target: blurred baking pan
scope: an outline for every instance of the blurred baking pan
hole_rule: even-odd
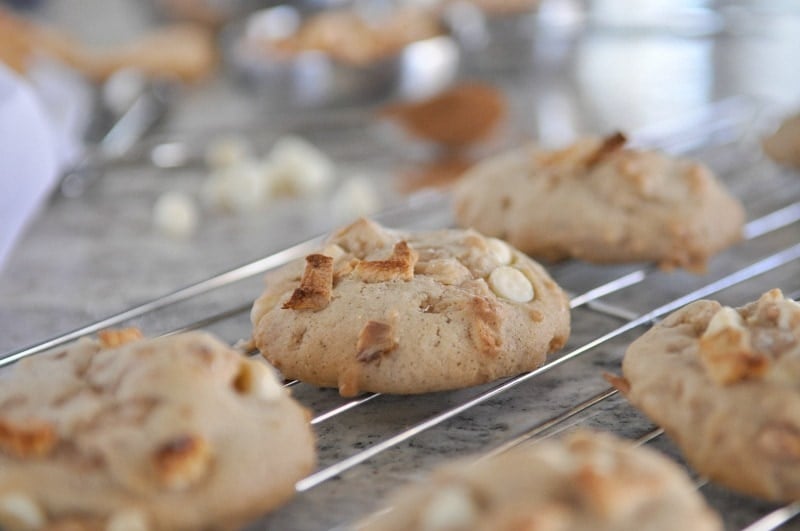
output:
[[[394,96],[410,97],[433,93],[450,83],[459,72],[459,50],[452,37],[439,28],[437,18],[433,14],[428,27],[420,29],[419,19],[405,24],[397,22],[398,14],[377,14],[346,10],[305,12],[292,5],[283,5],[255,12],[226,28],[222,37],[226,60],[234,77],[272,103],[277,105],[288,104],[299,107],[375,102]],[[399,34],[413,28],[410,34]]]

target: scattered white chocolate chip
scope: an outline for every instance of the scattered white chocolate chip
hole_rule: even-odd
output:
[[[255,210],[264,203],[266,189],[260,165],[254,161],[246,160],[229,167],[213,172],[204,184],[203,193],[207,203],[214,207],[220,208],[235,212],[242,212]]]
[[[109,519],[106,526],[106,531],[147,531],[150,529],[145,514],[141,511],[137,509],[126,509],[114,513]]]
[[[264,164],[264,168],[272,195],[308,196],[319,193],[327,189],[333,180],[334,172],[334,164],[325,154],[316,147],[302,138],[291,136],[287,136],[280,139],[275,143]]]
[[[427,505],[420,517],[420,531],[445,531],[470,528],[478,516],[476,507],[469,493],[465,488],[457,486],[450,486],[439,491]]]
[[[512,262],[513,254],[510,246],[504,242],[496,238],[487,238],[487,243],[490,254],[497,260],[500,265],[508,265]]]
[[[0,523],[13,529],[30,530],[36,530],[42,528],[46,522],[46,518],[42,510],[31,497],[22,493],[14,492],[4,494],[0,499]]]
[[[493,292],[500,297],[516,302],[528,302],[534,299],[534,290],[532,284],[521,271],[509,266],[501,266],[493,270],[489,277],[489,285]]]
[[[733,308],[725,306],[720,309],[711,319],[703,335],[705,337],[713,336],[726,329],[743,329],[744,322],[742,316]]]
[[[332,217],[340,223],[349,222],[356,218],[370,215],[378,211],[381,206],[381,200],[373,182],[369,178],[362,176],[355,176],[346,180],[340,185],[331,198]]]
[[[196,229],[198,221],[197,209],[192,198],[180,192],[167,192],[160,196],[156,202],[153,214],[153,223],[157,230],[168,236],[176,238],[185,238],[193,234]]]
[[[217,138],[211,141],[206,148],[205,153],[205,160],[208,167],[215,170],[223,169],[240,163],[251,156],[251,147],[248,141],[244,137],[231,135]]]

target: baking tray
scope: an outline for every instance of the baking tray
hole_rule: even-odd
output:
[[[695,275],[681,271],[666,273],[648,265],[598,266],[572,261],[547,266],[554,278],[570,293],[573,312],[572,337],[565,348],[534,372],[468,389],[415,396],[390,396],[371,393],[350,400],[339,397],[335,390],[318,389],[298,382],[287,382],[297,399],[311,409],[319,448],[319,469],[296,484],[298,494],[290,504],[252,523],[247,529],[346,529],[378,509],[390,489],[420,477],[443,460],[463,455],[486,455],[581,426],[604,429],[658,449],[682,463],[679,452],[657,427],[637,412],[602,379],[602,372],[617,372],[625,347],[654,321],[693,300],[712,296],[727,305],[740,305],[777,286],[796,299],[800,292],[800,178],[762,159],[753,126],[763,122],[749,102],[735,101],[711,108],[692,121],[651,129],[634,136],[634,141],[697,157],[711,166],[749,211],[744,241],[711,260],[707,274]],[[249,311],[252,300],[260,293],[262,273],[308,253],[319,244],[320,236],[58,336],[0,356],[0,367],[110,326],[137,325],[148,331],[170,332],[203,327],[232,342],[250,335]],[[800,527],[794,518],[800,511],[800,503],[777,505],[734,494],[694,476],[707,501],[722,514],[727,529],[761,530]],[[431,193],[413,197],[378,218],[387,225],[408,228],[434,228],[452,225],[447,193]]]

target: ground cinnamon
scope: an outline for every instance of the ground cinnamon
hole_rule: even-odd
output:
[[[424,188],[432,188],[443,189],[448,187],[454,183],[473,165],[473,161],[463,156],[455,155],[433,160],[426,164],[411,169],[401,174],[398,186],[399,191],[403,193],[411,193]]]
[[[506,113],[506,103],[501,91],[490,85],[473,82],[468,82],[453,87],[429,99],[417,102],[389,105],[383,112],[384,116],[394,120],[410,134],[419,138],[437,143],[449,149],[461,149],[484,139],[496,128]]]

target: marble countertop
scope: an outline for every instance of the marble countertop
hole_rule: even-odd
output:
[[[331,229],[336,221],[327,214],[326,198],[277,202],[245,216],[203,210],[198,231],[189,239],[175,241],[152,229],[152,208],[164,191],[182,191],[197,197],[207,170],[197,166],[164,171],[142,161],[114,167],[80,199],[54,198],[34,221],[0,274],[0,353],[15,351],[244,264]],[[746,95],[751,109],[785,109],[800,104],[800,73],[787,68],[797,44],[797,16],[768,21],[772,26],[742,33],[676,37],[672,34],[589,30],[548,47],[541,44],[517,58],[514,68],[491,69],[477,57],[463,66],[462,76],[492,79],[507,91],[511,111],[508,132],[493,149],[531,137],[555,144],[581,133],[633,129],[655,124],[728,96]],[[328,529],[347,525],[375,510],[393,487],[420,477],[443,459],[488,451],[522,434],[553,435],[576,425],[598,427],[636,440],[655,427],[616,395],[545,430],[542,424],[608,389],[601,373],[617,371],[626,345],[644,329],[638,327],[414,435],[337,477],[301,493],[288,505],[252,524],[251,529]],[[347,109],[277,111],[222,77],[184,93],[161,134],[201,145],[217,131],[243,131],[262,146],[289,130],[311,139],[338,162],[342,175],[360,173],[372,176],[387,207],[408,204],[409,198],[398,192],[399,174],[420,155],[417,147],[375,125],[370,111]],[[800,226],[795,222],[746,241],[714,258],[706,274],[648,271],[642,282],[601,298],[602,305],[574,309],[572,338],[561,354],[567,354],[638,316],[787,248],[800,241]],[[496,383],[472,389],[410,397],[381,396],[314,425],[319,438],[320,470],[493,389]],[[708,163],[745,204],[751,221],[800,200],[800,177],[761,158],[752,122],[742,122],[689,153]],[[249,336],[248,304],[261,292],[261,275],[257,275],[130,320],[151,335],[166,332],[237,307],[239,311],[206,326],[231,343]],[[800,290],[800,261],[792,260],[753,278],[723,289],[714,297],[737,306],[776,286],[791,294]],[[636,270],[643,266],[593,266],[569,262],[549,267],[557,282],[577,295]],[[722,513],[728,529],[739,529],[776,507],[706,484],[701,493]],[[392,223],[415,227],[440,227],[452,224],[447,204],[418,198],[419,208],[393,216]],[[292,393],[318,416],[347,402],[334,392],[299,384]],[[664,435],[647,443],[680,460],[677,450]],[[67,7],[58,7],[54,16],[69,18]]]

